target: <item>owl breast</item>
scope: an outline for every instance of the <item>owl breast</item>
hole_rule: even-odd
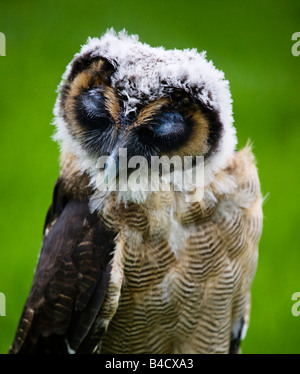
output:
[[[240,186],[241,201],[246,198],[252,207],[249,212],[228,194],[217,199],[208,196],[200,202],[187,204],[177,199],[175,212],[172,203],[176,197],[170,196],[160,200],[160,209],[154,205],[141,207],[128,206],[125,214],[119,211],[118,216],[123,223],[117,240],[122,241],[123,278],[117,310],[110,322],[102,344],[102,353],[224,353],[229,351],[230,337],[233,323],[244,317],[249,301],[249,291],[256,267],[257,257],[257,244],[260,236],[261,224],[260,195],[257,188],[255,173],[253,177],[248,178],[248,182]]]

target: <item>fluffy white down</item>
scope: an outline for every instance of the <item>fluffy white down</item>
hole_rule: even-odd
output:
[[[116,69],[111,78],[112,86],[117,90],[118,94],[127,97],[125,104],[125,114],[136,110],[136,104],[145,104],[163,96],[169,87],[182,89],[204,104],[218,111],[223,127],[222,133],[218,148],[205,162],[205,185],[212,183],[214,173],[226,166],[228,158],[233,154],[237,142],[235,129],[233,125],[232,102],[228,81],[224,77],[224,73],[216,68],[211,61],[207,61],[205,52],[198,53],[196,49],[172,50],[167,50],[162,47],[153,48],[146,44],[140,42],[137,35],[128,35],[125,30],[117,33],[111,28],[100,38],[89,38],[86,44],[81,47],[81,51],[75,55],[74,59],[90,51],[92,57],[100,56],[105,58],[113,64]],[[54,109],[56,132],[54,139],[60,143],[62,151],[69,150],[79,158],[80,169],[89,173],[92,180],[96,180],[95,169],[95,160],[90,159],[87,153],[69,134],[59,106],[59,95]],[[70,73],[72,61],[67,67],[58,88],[58,92]]]

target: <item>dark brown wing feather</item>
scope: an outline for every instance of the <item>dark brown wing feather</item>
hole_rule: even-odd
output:
[[[87,201],[73,200],[69,198],[63,189],[60,179],[55,187],[52,205],[47,214],[44,239],[31,290],[24,308],[23,312],[10,353],[68,353],[69,349],[79,353],[91,353],[95,346],[95,337],[92,333],[92,327],[105,296],[111,269],[110,263],[114,248],[114,233],[107,231],[99,220],[98,215],[90,213]],[[101,338],[98,333],[97,339]]]
[[[238,330],[231,334],[230,345],[229,353],[232,354],[239,354],[241,351],[241,346],[240,348],[242,337],[242,332],[244,324],[244,319],[242,318],[239,322]]]

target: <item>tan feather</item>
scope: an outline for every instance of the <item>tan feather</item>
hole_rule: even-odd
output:
[[[216,200],[213,206],[212,199],[186,205],[185,213],[174,211],[171,199],[161,201],[169,201],[170,206],[161,205],[161,215],[168,217],[169,222],[174,219],[181,223],[181,230],[170,232],[153,226],[160,224],[152,219],[151,198],[143,208],[134,204],[129,207],[115,210],[114,222],[118,222],[118,226],[126,243],[123,247],[123,262],[121,266],[124,272],[123,283],[118,308],[112,319],[104,336],[102,348],[102,353],[226,353],[229,349],[230,336],[233,323],[243,318],[248,319],[249,294],[257,263],[257,249],[262,227],[261,196],[256,168],[250,148],[246,147],[229,160],[228,167],[216,176],[217,184],[213,183],[206,188],[213,192]],[[187,238],[184,248],[175,253],[170,242],[170,237],[180,240],[181,234]],[[228,173],[234,180],[234,187],[225,194],[219,193]],[[142,214],[149,225],[146,229],[139,224]],[[135,245],[137,232],[140,236],[139,245]],[[137,218],[128,225],[128,216]],[[115,254],[114,261],[119,261]]]

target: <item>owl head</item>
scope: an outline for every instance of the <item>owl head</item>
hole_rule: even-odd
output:
[[[211,61],[207,61],[205,52],[199,53],[194,49],[176,50],[167,50],[162,47],[154,48],[140,42],[136,35],[129,35],[124,31],[117,34],[114,30],[109,30],[100,38],[89,38],[87,43],[68,65],[58,88],[58,95],[54,111],[56,130],[55,139],[60,143],[62,155],[71,153],[76,160],[79,172],[87,174],[92,188],[97,189],[98,177],[104,171],[99,169],[99,158],[106,157],[116,160],[120,150],[126,150],[127,159],[138,156],[150,162],[152,156],[180,157],[178,158],[202,156],[204,162],[204,184],[210,183],[215,173],[226,166],[228,158],[233,154],[236,144],[235,128],[233,127],[232,104],[228,81],[224,79],[223,72],[216,69]],[[143,199],[147,198],[147,193],[142,193],[137,199]],[[128,192],[121,196],[134,196]]]

